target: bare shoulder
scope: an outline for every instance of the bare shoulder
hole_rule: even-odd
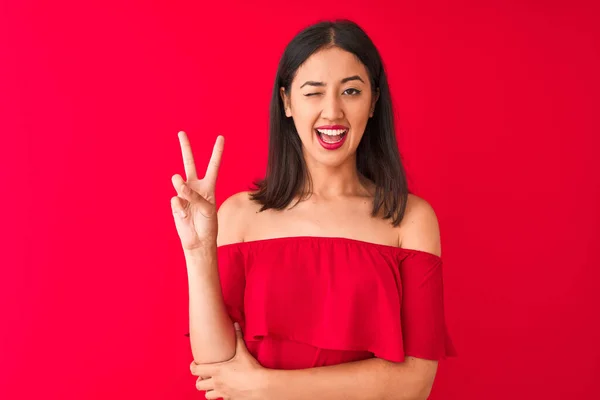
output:
[[[441,246],[440,229],[436,213],[430,203],[424,199],[409,193],[405,215],[399,227],[400,243],[400,247],[410,249],[420,250],[441,256]]]
[[[251,200],[249,191],[241,191],[227,198],[220,206],[218,212],[218,229],[217,246],[234,243],[243,242],[247,227],[252,215],[260,208],[255,202]]]

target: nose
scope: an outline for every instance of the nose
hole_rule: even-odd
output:
[[[343,109],[340,98],[335,93],[331,93],[325,97],[323,101],[322,117],[327,120],[333,121],[337,121],[343,118],[344,114]]]

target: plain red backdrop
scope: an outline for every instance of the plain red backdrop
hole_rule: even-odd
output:
[[[596,380],[600,372],[598,239],[599,203],[598,155],[600,70],[598,8],[578,1],[476,1],[394,2],[390,1],[212,2],[205,4],[189,1],[79,2],[5,1],[0,4],[0,176],[2,185],[0,274],[0,399],[146,399],[199,398],[189,371],[191,356],[188,337],[187,280],[184,261],[170,211],[171,175],[183,172],[177,130],[189,132],[199,168],[205,168],[217,133],[226,136],[225,151],[218,184],[218,203],[265,173],[269,103],[277,64],[286,43],[303,27],[324,18],[349,17],[363,26],[379,48],[388,71],[397,117],[398,137],[413,192],[432,203],[441,224],[448,325],[461,357],[441,362],[431,399],[533,399],[600,398]]]

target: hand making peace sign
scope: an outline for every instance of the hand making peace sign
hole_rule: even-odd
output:
[[[177,230],[184,250],[192,250],[216,244],[217,230],[217,216],[215,200],[215,189],[217,176],[223,149],[224,137],[218,136],[215,143],[210,161],[203,179],[198,179],[193,156],[189,140],[185,132],[181,131],[178,135],[182,152],[184,167],[187,179],[185,182],[179,174],[173,175],[172,180],[173,185],[178,195],[171,198],[171,205]]]

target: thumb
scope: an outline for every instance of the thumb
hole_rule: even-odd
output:
[[[240,326],[236,321],[234,324],[236,335],[236,353],[244,352],[246,351],[246,347],[242,331]]]
[[[236,334],[237,339],[243,339],[243,334],[240,326],[238,322],[234,322],[234,326]]]

